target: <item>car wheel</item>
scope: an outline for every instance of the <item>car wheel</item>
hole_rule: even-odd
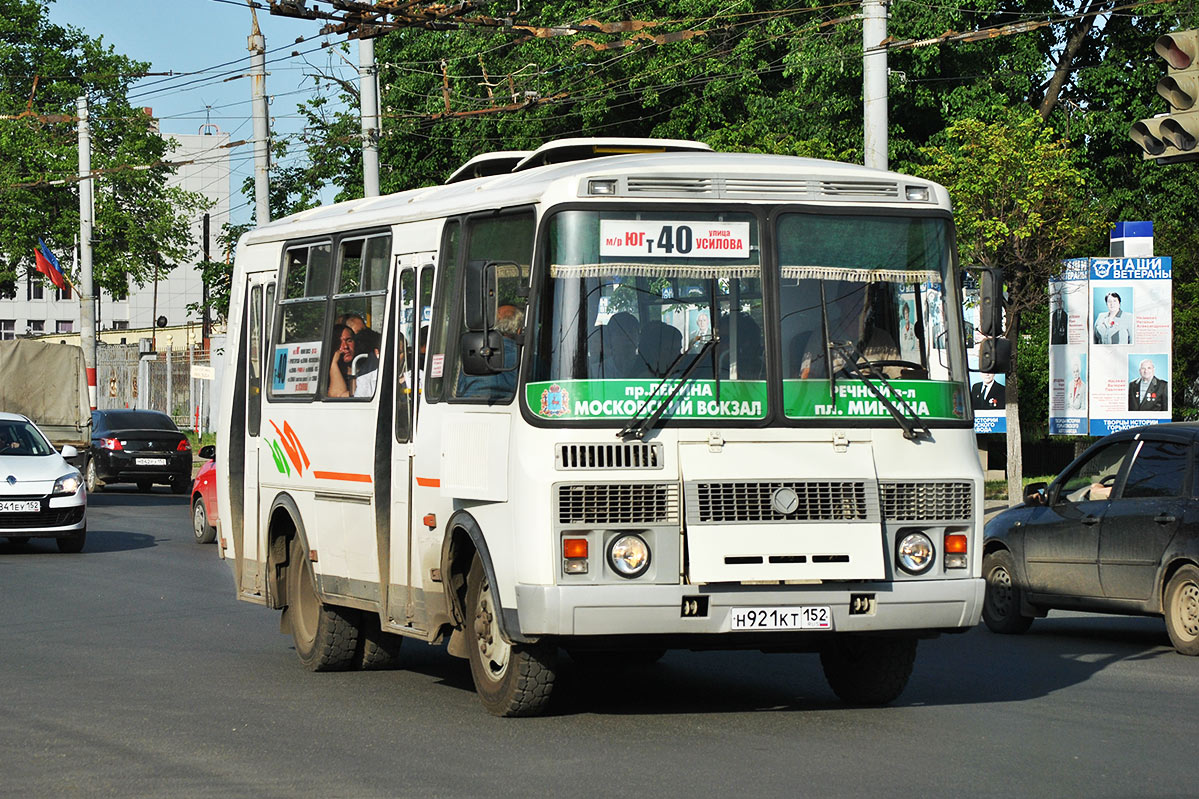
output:
[[[1191,565],[1187,565],[1180,568],[1171,579],[1166,588],[1163,608],[1168,634],[1175,648],[1179,653],[1192,656],[1199,655],[1199,569]]]
[[[193,532],[196,544],[207,544],[215,541],[216,533],[215,528],[209,525],[205,507],[202,499],[196,498],[193,508]]]
[[[57,538],[56,543],[60,552],[65,553],[80,553],[84,547],[86,536],[86,530],[82,530],[71,535]]]
[[[173,493],[178,495],[187,494],[190,490],[192,481],[189,476],[180,475],[173,479],[171,483],[171,488]]]
[[[897,698],[905,689],[913,668],[918,643],[915,637],[879,638],[844,635],[834,639],[830,645],[821,651],[820,660],[827,682],[837,696],[847,703],[857,705],[885,705]]]
[[[986,584],[982,616],[985,624],[992,632],[1004,634],[1018,634],[1027,631],[1033,622],[1033,617],[1021,614],[1022,591],[1015,583],[1013,559],[1009,551],[997,550],[986,555],[983,561],[983,574]]]
[[[533,644],[515,644],[507,642],[501,635],[498,616],[500,609],[481,562],[476,558],[468,575],[466,601],[466,629],[472,678],[481,701],[487,711],[496,716],[529,716],[541,714],[548,702],[555,678],[555,660],[557,648],[545,642]]]
[[[297,655],[304,666],[311,671],[331,671],[344,670],[354,665],[358,640],[356,612],[349,609],[325,604],[319,598],[315,589],[315,578],[299,535],[292,539],[286,576],[287,606],[284,619],[291,631]]]
[[[94,458],[89,458],[85,468],[85,482],[87,493],[94,493],[104,488],[103,484],[99,478]]]
[[[139,491],[144,493],[152,491],[153,486],[153,482],[148,480],[139,480],[136,484]]]

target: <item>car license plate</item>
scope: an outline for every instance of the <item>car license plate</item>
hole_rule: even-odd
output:
[[[730,627],[734,631],[810,629],[832,629],[832,616],[829,606],[799,606],[797,607],[735,607],[730,610]]]
[[[167,458],[141,457],[137,457],[135,460],[135,465],[140,466],[167,466]]]
[[[18,513],[39,512],[41,508],[39,499],[30,501],[0,501],[0,513]]]

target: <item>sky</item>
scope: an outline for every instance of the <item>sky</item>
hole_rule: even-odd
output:
[[[136,60],[150,62],[152,72],[192,73],[207,70],[204,74],[148,77],[137,82],[129,95],[132,105],[152,108],[164,134],[196,133],[209,121],[234,140],[252,138],[252,127],[249,79],[227,79],[250,67],[247,40],[252,27],[248,6],[227,0],[55,0],[49,6],[50,19],[55,24],[75,27],[113,47],[117,52]],[[272,134],[277,136],[298,133],[303,127],[295,106],[316,93],[312,73],[333,73],[344,79],[357,80],[357,45],[352,43],[345,54],[336,48],[317,49],[321,22],[278,17],[261,8],[257,17],[267,45],[267,92],[271,100]],[[248,202],[238,190],[246,176],[253,174],[252,146],[245,145],[231,151],[231,205],[233,222],[247,221],[251,215]],[[297,49],[305,56],[290,56]]]

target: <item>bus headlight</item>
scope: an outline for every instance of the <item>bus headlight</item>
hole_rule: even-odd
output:
[[[898,543],[896,551],[896,563],[906,572],[915,575],[924,573],[931,567],[935,554],[932,542],[923,532],[912,532],[903,537]]]
[[[627,578],[635,578],[643,574],[648,568],[650,561],[650,550],[644,539],[637,535],[630,534],[617,537],[612,542],[608,551],[608,560],[611,567],[617,574]]]

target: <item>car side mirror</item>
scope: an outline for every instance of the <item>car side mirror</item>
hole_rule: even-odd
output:
[[[215,445],[209,444],[200,448],[198,452],[199,457],[209,460],[215,460],[216,454],[216,449]]]
[[[1042,506],[1048,504],[1048,493],[1047,491],[1048,485],[1044,482],[1029,483],[1024,490],[1024,504],[1030,506]]]
[[[76,447],[70,444],[66,444],[61,449],[61,454],[63,458],[68,459],[78,456],[78,451]]]

